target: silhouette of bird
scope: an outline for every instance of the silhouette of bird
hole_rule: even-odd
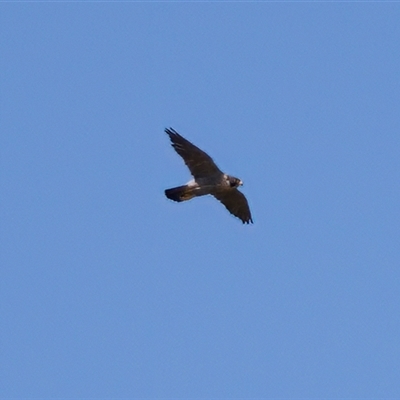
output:
[[[220,201],[227,209],[232,214],[242,220],[243,223],[253,223],[251,214],[246,197],[238,189],[243,183],[240,179],[226,174],[221,171],[210,156],[190,142],[184,138],[172,128],[166,128],[165,131],[169,136],[173,147],[182,158],[192,174],[194,179],[184,185],[165,190],[166,197],[174,201],[179,202],[186,201],[198,196],[211,195]]]

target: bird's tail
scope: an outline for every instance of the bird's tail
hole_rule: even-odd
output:
[[[195,197],[194,192],[194,191],[190,186],[186,185],[182,186],[181,186],[165,190],[165,193],[166,197],[174,201],[180,202],[184,201],[189,200],[194,197]]]

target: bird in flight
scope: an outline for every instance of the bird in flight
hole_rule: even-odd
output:
[[[203,151],[184,138],[172,128],[166,128],[165,131],[169,136],[173,147],[182,158],[192,174],[194,179],[185,185],[165,190],[166,197],[174,201],[180,202],[189,200],[197,196],[212,195],[224,205],[230,213],[239,218],[244,223],[248,224],[253,222],[251,214],[246,197],[238,189],[243,183],[240,179],[223,173],[217,166],[211,157]]]

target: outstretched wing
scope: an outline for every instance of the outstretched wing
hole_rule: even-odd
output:
[[[246,197],[240,191],[236,189],[223,189],[216,191],[212,193],[227,209],[230,213],[242,220],[243,223],[253,223],[249,206]]]
[[[223,174],[221,170],[219,169],[210,156],[177,133],[173,128],[166,128],[165,131],[169,136],[173,146],[176,151],[183,159],[195,179],[217,174]]]

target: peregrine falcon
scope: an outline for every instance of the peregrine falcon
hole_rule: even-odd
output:
[[[242,220],[243,223],[253,223],[251,213],[246,198],[238,189],[243,183],[240,179],[223,173],[217,166],[210,156],[177,133],[173,128],[166,128],[165,131],[169,136],[173,146],[176,151],[183,159],[186,165],[189,169],[194,179],[185,185],[165,190],[166,197],[174,201],[180,202],[189,200],[197,196],[212,195],[222,203],[230,213]]]

